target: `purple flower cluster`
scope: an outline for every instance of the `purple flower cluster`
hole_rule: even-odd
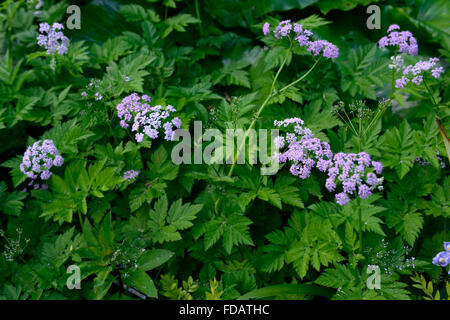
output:
[[[430,165],[431,163],[428,158],[425,158],[425,161],[421,155],[419,158],[418,156],[415,160],[411,160],[411,163],[418,163],[418,164],[423,166]],[[436,150],[436,157],[439,163],[439,164],[443,169],[446,168],[446,165],[443,158],[439,156],[441,155],[440,154],[438,150]]]
[[[275,160],[280,163],[292,162],[290,172],[294,175],[304,180],[310,176],[311,170],[315,167],[321,172],[327,172],[328,176],[325,185],[326,189],[331,192],[335,191],[338,184],[342,185],[343,191],[335,195],[338,204],[343,205],[347,204],[350,200],[349,195],[357,193],[360,198],[367,198],[372,194],[372,190],[378,187],[382,191],[382,178],[378,178],[376,174],[381,174],[383,167],[380,162],[372,161],[369,154],[362,152],[358,154],[352,153],[345,154],[341,152],[333,155],[329,144],[320,140],[314,136],[310,129],[304,127],[304,121],[299,118],[292,118],[281,121],[275,121],[274,125],[278,127],[286,127],[290,125],[294,125],[294,132],[290,132],[286,133],[286,137],[279,136],[274,139],[275,146],[280,149],[286,147],[285,151],[274,155]]]
[[[22,162],[20,165],[20,171],[32,180],[29,185],[33,184],[36,179],[47,180],[51,177],[52,173],[50,170],[54,165],[58,167],[63,165],[64,161],[63,157],[59,153],[52,140],[37,140],[33,145],[28,147],[24,154]]]
[[[63,55],[67,53],[69,43],[69,39],[64,35],[62,31],[57,31],[64,29],[63,25],[59,23],[55,23],[51,26],[47,23],[41,23],[39,26],[39,34],[37,38],[38,45],[45,48],[47,55],[51,55],[56,53]]]
[[[293,162],[290,168],[290,171],[293,175],[298,176],[302,179],[308,178],[314,166],[320,171],[325,172],[331,163],[332,153],[329,144],[314,137],[310,129],[303,127],[304,121],[298,118],[294,118],[281,121],[275,121],[274,125],[278,127],[294,124],[294,133],[287,133],[286,138],[279,136],[274,142],[278,148],[282,148],[286,145],[288,146],[287,150],[277,156],[278,163],[286,163],[288,160]]]
[[[418,54],[418,47],[417,40],[415,39],[410,31],[400,31],[400,26],[394,24],[389,27],[387,31],[389,35],[382,37],[379,41],[379,47],[383,48],[387,46],[399,46],[399,52],[413,56]]]
[[[422,83],[425,73],[430,72],[432,77],[439,78],[441,74],[444,70],[442,66],[438,66],[437,63],[439,59],[435,57],[428,60],[429,61],[422,60],[418,62],[414,65],[409,65],[404,68],[402,72],[402,77],[396,80],[395,88],[404,89],[407,83],[411,81],[413,84],[419,85]]]
[[[337,58],[339,55],[339,50],[337,46],[325,40],[318,40],[314,41],[310,40],[313,34],[310,30],[304,29],[302,25],[295,23],[291,24],[291,20],[285,20],[280,22],[273,32],[276,39],[280,39],[287,36],[292,32],[294,33],[295,39],[299,44],[301,46],[305,46],[309,52],[316,56],[323,52],[323,56],[327,58]],[[270,30],[270,25],[266,22],[263,26],[263,31],[264,35],[269,34]]]
[[[444,247],[445,251],[440,252],[433,258],[432,263],[435,265],[445,267],[450,264],[450,242],[444,242]],[[449,273],[450,275],[450,270]]]
[[[139,172],[135,170],[130,170],[125,172],[124,173],[123,178],[129,181],[130,182],[134,180],[139,174]]]
[[[172,141],[174,138],[174,128],[181,128],[181,121],[177,116],[170,120],[169,118],[171,113],[175,112],[176,110],[173,106],[169,105],[164,109],[160,105],[152,106],[150,104],[151,99],[147,94],[140,97],[136,92],[123,99],[121,103],[117,105],[117,110],[118,116],[121,120],[120,123],[121,127],[126,128],[131,127],[131,131],[135,132],[135,138],[137,142],[143,142],[145,135],[151,139],[158,139],[160,128],[164,128],[165,140]]]
[[[376,161],[372,161],[369,154],[363,152],[357,153],[344,153],[340,152],[334,155],[332,163],[328,170],[328,177],[325,186],[329,192],[335,191],[337,184],[341,184],[343,191],[337,194],[336,197],[338,204],[343,205],[349,203],[349,194],[354,194],[357,192],[358,196],[363,199],[367,198],[372,194],[372,190],[379,186],[382,182],[382,178],[378,178],[376,174],[381,174],[383,167],[381,163]]]

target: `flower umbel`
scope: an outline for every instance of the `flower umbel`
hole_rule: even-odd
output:
[[[64,162],[64,158],[59,153],[52,140],[42,140],[36,141],[33,145],[28,147],[24,154],[20,169],[22,173],[32,180],[29,185],[32,185],[36,179],[47,180],[52,176],[52,172],[49,170],[54,166],[62,166]],[[35,184],[33,188],[38,188],[39,184]]]
[[[164,108],[162,106],[158,105],[152,107],[150,104],[151,98],[144,94],[141,98],[136,92],[123,99],[121,103],[116,106],[118,116],[121,120],[120,123],[121,127],[126,128],[131,127],[131,131],[135,132],[135,138],[137,142],[142,142],[146,136],[151,139],[155,139],[159,137],[159,130],[163,127],[165,136],[164,135],[165,140],[172,141],[175,135],[174,128],[181,128],[181,120],[176,117],[170,119],[171,114],[177,110],[170,105]]]
[[[382,37],[379,41],[379,47],[383,48],[387,46],[394,46],[398,47],[398,51],[401,53],[408,54],[413,56],[418,54],[418,46],[417,41],[414,37],[410,31],[400,31],[400,27],[395,24],[389,27],[387,31],[389,35]]]
[[[38,45],[45,48],[47,55],[52,55],[56,53],[63,55],[67,53],[69,43],[69,39],[64,35],[62,31],[58,31],[64,29],[63,25],[59,23],[55,23],[51,26],[47,23],[41,23],[39,26],[39,34],[37,38]]]
[[[289,159],[292,163],[290,168],[290,172],[301,179],[305,179],[309,177],[314,167],[321,172],[327,172],[328,177],[325,183],[326,189],[331,192],[335,191],[338,185],[342,185],[343,192],[338,193],[335,195],[337,203],[341,205],[347,204],[350,200],[349,195],[355,194],[364,199],[369,197],[374,189],[380,186],[382,179],[378,178],[376,174],[381,174],[383,166],[380,162],[372,161],[369,154],[362,152],[357,154],[340,152],[334,155],[328,143],[315,138],[311,130],[303,126],[304,124],[303,120],[299,118],[292,118],[281,121],[275,121],[274,125],[278,127],[286,127],[290,125],[294,125],[294,131],[286,133],[286,138],[280,136],[275,138],[274,144],[279,148],[288,148],[283,152],[276,154],[275,158],[280,163],[286,163]]]
[[[292,24],[290,20],[285,20],[280,22],[273,32],[276,39],[280,39],[287,36],[293,32],[294,34],[294,39],[298,42],[301,47],[303,46],[307,47],[307,50],[316,56],[323,52],[323,56],[327,58],[337,58],[339,55],[339,50],[337,46],[325,40],[318,40],[312,41],[310,38],[314,35],[311,31],[302,27],[304,26],[297,23]],[[269,23],[265,22],[263,26],[263,32],[266,36],[269,32]]]
[[[136,179],[136,178],[139,174],[139,171],[133,170],[129,170],[125,172],[124,173],[123,178],[127,180],[129,181],[127,182],[131,182]]]

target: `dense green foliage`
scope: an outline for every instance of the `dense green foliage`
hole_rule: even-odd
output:
[[[448,299],[450,289],[448,269],[431,264],[445,241],[449,241],[450,191],[447,151],[435,117],[448,134],[450,130],[448,71],[424,85],[395,89],[392,69],[388,68],[392,51],[378,48],[377,42],[394,22],[415,35],[419,45],[419,58],[439,57],[445,70],[450,58],[449,2],[445,0],[366,1],[322,0],[299,1],[169,0],[125,1],[47,1],[36,11],[33,1],[5,1],[0,6],[0,151],[1,155],[0,208],[0,299],[139,299],[143,297],[163,299]],[[177,142],[157,139],[149,143],[137,143],[131,133],[120,126],[115,105],[132,92],[151,96],[152,104],[174,105],[184,128],[192,131],[194,119],[202,121],[204,129],[249,128],[274,128],[274,120],[297,117],[335,152],[366,152],[383,164],[384,189],[365,199],[354,199],[344,206],[337,205],[333,195],[324,188],[324,176],[315,171],[305,181],[291,175],[286,165],[274,175],[260,175],[260,164],[214,164],[173,164],[170,154]],[[321,59],[314,70],[289,89],[277,91],[304,75],[316,61],[306,49],[289,49],[289,43],[263,36],[262,27],[267,20],[273,26],[286,19],[296,21],[339,47],[338,59]],[[64,159],[64,165],[54,168],[47,189],[33,189],[19,168],[26,148],[41,139],[51,139]],[[70,42],[67,54],[50,56],[37,43],[39,22],[66,24],[68,5],[77,3],[81,9],[81,29],[63,29]],[[343,101],[344,108],[356,102],[376,113],[379,103],[390,97],[378,117],[360,120],[354,111],[348,118],[338,117],[332,107]],[[381,29],[368,30],[366,7],[373,2],[381,8]],[[81,289],[70,289],[66,285],[71,264],[81,268]],[[370,289],[367,285],[369,265],[380,266],[381,289]],[[126,170],[140,170],[135,182],[122,178]],[[260,115],[256,114],[270,92],[273,82],[275,92]],[[362,136],[350,129],[354,123],[368,129]],[[415,160],[420,157],[429,161],[421,165]],[[93,98],[97,91],[103,99]]]

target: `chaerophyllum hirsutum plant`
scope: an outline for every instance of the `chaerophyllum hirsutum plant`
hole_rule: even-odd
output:
[[[432,11],[425,24],[415,3],[404,20],[404,10],[390,26],[382,18],[382,30],[369,30],[353,18],[362,11],[342,1],[314,2],[286,8],[274,2],[248,1],[152,1],[106,6],[96,1],[81,5],[81,29],[71,29],[66,20],[66,2],[6,1],[0,4],[0,133],[2,162],[0,188],[0,299],[9,299],[357,299],[445,299],[449,297],[449,212],[448,143],[448,52],[443,29],[439,29],[441,11]],[[239,135],[228,136],[230,128]],[[398,10],[386,4],[386,11]]]

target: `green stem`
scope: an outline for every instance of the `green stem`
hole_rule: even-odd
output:
[[[245,133],[242,141],[237,151],[236,157],[235,157],[232,165],[229,171],[227,176],[231,176],[235,168],[237,159],[238,159],[242,149],[250,132],[253,128],[261,113],[271,98],[275,95],[274,90],[275,84],[279,75],[285,64],[289,55],[291,49],[290,47],[283,62],[273,80],[269,94],[255,115],[249,127]],[[289,84],[277,92],[280,93],[304,79],[308,76],[317,65],[320,59],[320,56],[311,68],[302,76],[298,79]]]
[[[81,213],[78,209],[78,214],[80,225],[82,231],[83,229],[83,220],[81,214]]]
[[[357,200],[358,204],[358,210],[359,228],[359,253],[362,254],[363,254],[363,250],[362,235],[363,237],[362,230],[362,213],[360,199],[358,196]]]
[[[375,122],[379,119],[383,112],[382,110],[377,109],[375,116],[371,119],[371,121],[362,134],[362,136],[363,138],[370,129]]]
[[[349,125],[349,126],[355,135],[357,135],[357,132],[353,124],[353,123],[345,110],[345,107],[342,109],[348,121]]]
[[[312,73],[312,71],[321,59],[322,56],[320,56],[315,62],[313,66],[301,77],[290,84],[279,90],[279,92],[283,92],[284,91],[290,87],[294,85],[300,81],[301,81],[308,76],[311,71]]]
[[[227,176],[231,176],[233,172],[236,165],[237,160],[239,157],[241,151],[245,144],[247,138],[250,132],[253,128],[259,116],[269,101],[272,96],[274,95],[273,91],[274,91],[275,84],[281,71],[286,63],[291,49],[291,47],[290,47],[282,63],[275,76],[270,89],[269,94],[257,112],[252,121],[249,127],[246,131],[244,135],[244,137],[237,151],[236,157],[233,158],[233,162],[232,166],[229,171]]]
[[[389,95],[388,95],[390,99],[393,99],[393,92],[395,85],[395,69],[392,69],[391,84],[390,92]]]
[[[437,114],[435,119],[442,137],[444,144],[445,147],[447,152],[447,156],[450,161],[450,141],[445,131],[440,122],[438,115]],[[435,100],[433,95],[424,77],[423,81],[428,92],[432,101],[436,108],[437,109],[436,112],[439,113],[438,105]]]

